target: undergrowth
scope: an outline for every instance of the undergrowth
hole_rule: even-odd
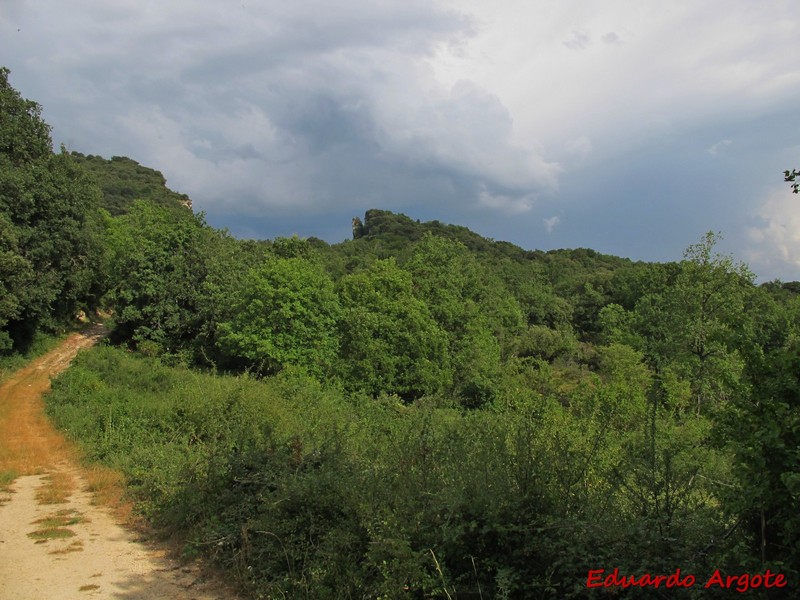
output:
[[[64,339],[64,335],[54,335],[37,332],[28,346],[21,352],[15,352],[7,354],[0,354],[0,382],[4,381],[9,375],[28,364],[31,360],[40,356],[46,353],[55,347],[60,341]]]
[[[572,413],[557,400],[522,391],[505,406],[473,411],[461,411],[433,398],[407,406],[394,397],[364,398],[328,388],[300,373],[286,372],[266,380],[206,374],[165,366],[155,358],[141,358],[111,347],[99,347],[79,355],[73,367],[57,378],[47,399],[49,415],[81,444],[88,459],[122,472],[139,509],[152,523],[187,539],[186,552],[208,555],[232,572],[260,598],[513,598],[584,597],[587,571],[606,565],[629,571],[707,567],[697,549],[719,529],[720,517],[707,509],[672,531],[687,540],[682,546],[656,544],[646,521],[632,513],[623,488],[613,480],[624,467],[625,449],[638,441],[637,432],[610,434],[602,413]],[[595,392],[585,388],[587,404]]]

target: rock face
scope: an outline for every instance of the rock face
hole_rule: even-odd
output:
[[[364,227],[362,222],[359,217],[354,217],[352,220],[352,233],[353,239],[358,239],[364,236]]]

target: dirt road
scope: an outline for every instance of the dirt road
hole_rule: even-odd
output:
[[[184,565],[170,558],[166,550],[138,540],[136,534],[121,527],[108,509],[96,505],[88,489],[87,474],[77,465],[75,451],[44,416],[42,395],[49,387],[51,377],[66,368],[80,349],[94,343],[106,333],[100,325],[81,333],[72,335],[57,348],[14,374],[0,385],[0,481],[16,476],[11,484],[0,488],[0,600],[67,600],[92,598],[136,600],[232,600],[237,597],[206,577],[198,565]]]

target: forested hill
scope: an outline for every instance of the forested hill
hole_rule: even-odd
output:
[[[358,270],[376,259],[392,258],[404,266],[418,248],[419,242],[428,236],[448,240],[488,272],[489,281],[495,280],[504,288],[508,288],[521,305],[528,323],[535,325],[576,325],[579,332],[588,333],[597,329],[594,322],[601,308],[610,303],[617,303],[630,309],[643,289],[645,274],[659,269],[670,270],[670,266],[641,262],[599,253],[590,249],[526,250],[508,242],[491,240],[462,226],[441,223],[437,221],[421,222],[404,215],[376,209],[366,210],[363,221],[358,217],[353,219],[353,239],[333,246],[329,261],[331,271],[336,274]]]
[[[518,261],[533,260],[548,264],[560,256],[594,267],[602,265],[613,268],[629,264],[631,260],[601,254],[589,249],[557,250],[546,252],[539,250],[527,250],[508,242],[489,239],[463,226],[442,223],[438,220],[421,222],[405,215],[377,209],[366,210],[363,222],[359,217],[353,218],[353,239],[362,239],[369,242],[376,242],[372,247],[385,254],[400,255],[406,252],[412,243],[421,239],[426,233],[458,242],[470,251],[493,259],[509,259]]]
[[[91,174],[102,192],[101,206],[114,216],[127,212],[134,200],[147,200],[162,206],[181,206],[191,210],[192,204],[188,196],[170,190],[166,185],[166,180],[161,172],[141,165],[133,159],[116,156],[109,159],[94,155],[85,155],[73,151],[70,156],[78,165]]]
[[[142,511],[236,573],[255,597],[328,598],[585,598],[592,569],[629,575],[691,573],[699,582],[687,597],[728,597],[701,587],[717,568],[729,574],[779,572],[792,582],[791,593],[751,597],[792,597],[800,586],[800,298],[797,284],[758,284],[747,266],[715,250],[719,236],[710,231],[671,263],[636,262],[587,250],[529,251],[436,221],[425,223],[375,208],[353,223],[353,239],[332,245],[317,239],[238,240],[182,206],[186,198],[167,189],[162,175],[129,159],[55,153],[38,104],[21,97],[0,68],[0,355],[16,352],[38,331],[54,331],[72,324],[77,311],[103,307],[113,314],[113,347],[90,353],[54,385],[50,413],[81,442],[88,456],[122,471]]]
[[[18,351],[28,346],[39,331],[55,331],[72,324],[77,313],[94,311],[107,297],[114,274],[108,251],[113,219],[132,210],[136,201],[181,214],[185,218],[193,219],[189,197],[170,191],[162,174],[126,158],[115,157],[110,160],[68,152],[62,147],[59,153],[54,152],[49,126],[41,117],[41,107],[35,102],[24,98],[9,84],[9,69],[0,68],[0,353]]]

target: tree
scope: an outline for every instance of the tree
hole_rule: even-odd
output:
[[[523,329],[523,316],[519,305],[496,274],[481,265],[462,243],[426,233],[414,247],[412,255],[404,267],[412,274],[414,295],[425,303],[436,322],[447,335],[454,376],[452,392],[471,406],[478,406],[491,399],[501,374],[501,355],[512,346],[512,341]]]
[[[63,149],[59,154],[52,154],[21,169],[22,195],[21,201],[9,210],[16,220],[20,243],[37,274],[35,287],[36,301],[32,303],[28,318],[35,317],[48,326],[70,320],[78,309],[96,306],[102,293],[99,257],[102,253],[104,223],[98,211],[100,192],[88,176]]]
[[[797,194],[800,189],[800,183],[796,182],[797,177],[800,177],[800,171],[796,170],[785,170],[784,173],[785,182],[789,182],[792,184],[790,187],[793,193]]]
[[[723,497],[727,509],[738,518],[749,539],[749,555],[745,560],[755,563],[750,557],[756,556],[761,563],[773,564],[777,562],[787,578],[800,573],[800,522],[796,504],[800,496],[800,351],[800,301],[792,295],[772,292],[763,286],[748,311],[756,314],[754,333],[747,348],[746,374],[750,392],[738,398],[722,415],[718,426],[734,455],[734,473],[738,484]]]
[[[240,297],[235,300],[231,320],[220,324],[220,345],[224,351],[245,361],[262,373],[273,374],[290,365],[299,367],[317,376],[325,375],[329,370],[337,353],[339,343],[336,328],[339,306],[330,278],[315,263],[300,257],[270,258],[261,266],[251,271],[245,281]]]
[[[5,67],[0,67],[0,167],[4,163],[15,168],[46,157],[52,153],[52,143],[50,135],[50,128],[41,117],[41,106],[36,102],[22,98],[21,94],[10,85],[9,80],[10,70]]]
[[[722,236],[709,231],[699,244],[689,246],[684,255],[684,259],[670,296],[673,340],[684,372],[691,382],[699,412],[704,405],[713,405],[728,398],[737,385],[742,369],[741,354],[737,351],[740,345],[748,296],[753,290],[753,276],[745,264],[736,264],[731,257],[715,253],[714,248]]]
[[[450,385],[451,375],[447,337],[434,320],[425,304],[413,296],[411,275],[398,267],[393,259],[375,261],[368,270],[347,276],[341,282],[339,291],[343,310],[340,326],[342,341],[339,369],[346,386],[375,395],[381,392],[394,393],[408,401],[446,389]]]
[[[236,240],[228,232],[205,228],[201,233],[201,245],[205,253],[204,266],[205,276],[198,292],[197,308],[198,312],[199,329],[195,347],[197,358],[201,363],[226,367],[230,362],[238,363],[242,360],[232,356],[221,347],[219,325],[230,321],[234,318],[237,307],[235,300],[242,297],[250,272],[264,263],[269,253],[268,244],[251,240]]]
[[[639,299],[632,314],[610,305],[601,312],[601,322],[609,339],[629,343],[644,351],[651,365],[658,374],[671,370],[690,384],[697,412],[715,408],[732,397],[740,383],[743,364],[741,351],[748,326],[746,308],[753,290],[753,276],[745,264],[736,264],[732,258],[715,252],[715,246],[722,237],[709,231],[698,244],[690,245],[674,273],[662,272],[662,289],[653,288]]]
[[[187,348],[196,338],[199,330],[198,297],[205,274],[206,257],[202,234],[205,226],[202,216],[197,216],[182,208],[166,208],[144,201],[137,201],[131,207],[129,213],[111,220],[108,231],[107,246],[109,254],[111,287],[108,298],[115,307],[116,335],[137,345],[147,342],[155,352],[164,351],[170,353]]]
[[[18,318],[23,308],[26,291],[34,279],[34,275],[30,262],[20,254],[15,228],[6,215],[0,213],[0,352],[10,350],[14,344],[8,332],[4,330],[10,320]]]
[[[274,256],[282,258],[301,258],[309,260],[316,260],[315,252],[308,240],[302,239],[295,235],[289,238],[283,237],[274,238],[271,243],[269,249]]]
[[[182,207],[191,211],[192,203],[188,196],[174,192],[166,187],[166,180],[161,172],[144,166],[129,158],[116,156],[107,160],[100,156],[90,155],[86,156],[77,152],[71,152],[71,158],[92,176],[102,192],[102,207],[113,216],[124,214],[135,200],[149,200],[156,204],[167,207]]]
[[[0,222],[0,251],[3,255],[3,286],[14,288],[0,312],[0,326],[6,329],[1,345],[7,347],[9,337],[23,344],[38,327],[54,330],[71,319],[78,310],[96,304],[101,292],[99,267],[93,258],[101,253],[102,220],[98,212],[99,191],[92,181],[64,150],[57,154],[52,152],[49,126],[41,119],[41,109],[37,103],[24,99],[8,82],[9,69],[0,68]],[[33,278],[22,274],[29,269],[37,275]]]

